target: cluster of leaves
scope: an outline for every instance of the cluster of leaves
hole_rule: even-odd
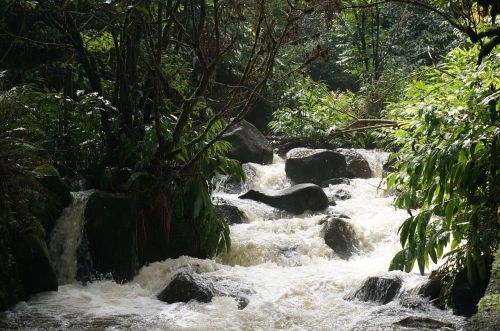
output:
[[[95,93],[85,94],[79,90],[74,100],[68,96],[64,96],[63,92],[53,92],[46,90],[40,91],[35,85],[25,85],[11,89],[8,93],[12,98],[11,104],[13,116],[17,125],[25,128],[26,138],[30,141],[36,141],[38,148],[43,149],[49,159],[62,170],[63,174],[71,176],[77,173],[88,175],[96,170],[101,162],[104,153],[100,137],[100,118],[99,111],[103,106],[104,100]]]
[[[433,64],[454,45],[462,41],[443,18],[417,6],[391,2],[380,4],[363,1],[341,1],[335,2],[316,3],[314,14],[307,17],[295,27],[296,36],[282,49],[277,67],[278,72],[290,66],[303,75],[288,76],[285,82],[275,89],[279,102],[271,126],[276,134],[296,137],[303,140],[321,141],[325,143],[367,147],[382,147],[392,141],[386,133],[369,130],[350,131],[346,135],[342,131],[358,119],[374,119],[382,117],[386,102],[400,100],[407,79],[418,66]]]
[[[452,280],[459,270],[466,270],[469,282],[473,284],[486,277],[488,264],[499,243],[500,226],[497,213],[500,202],[500,171],[498,167],[500,151],[500,51],[492,52],[479,67],[475,65],[479,52],[477,48],[468,49],[454,49],[448,56],[446,63],[438,67],[421,69],[425,73],[421,79],[411,82],[402,101],[390,105],[390,113],[401,121],[402,127],[397,133],[397,140],[404,146],[397,155],[396,171],[388,177],[388,189],[395,188],[400,192],[395,201],[396,206],[407,209],[411,215],[402,225],[399,230],[402,249],[391,262],[390,269],[411,271],[416,261],[421,274],[432,260],[436,264],[439,258],[446,257],[448,261],[437,271]]]
[[[315,140],[328,140],[328,137],[338,130],[341,123],[352,117],[356,114],[357,106],[355,97],[353,93],[348,91],[342,92],[330,92],[324,82],[316,82],[308,77],[291,81],[290,86],[284,92],[281,97],[280,106],[274,113],[274,118],[270,125],[275,134]]]

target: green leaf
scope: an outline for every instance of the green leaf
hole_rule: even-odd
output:
[[[131,187],[140,177],[148,177],[151,175],[147,172],[141,171],[137,172],[132,173],[127,181],[127,187]]]
[[[196,195],[196,196],[193,207],[193,218],[196,219],[197,219],[200,213],[200,211],[203,205],[203,199],[202,194],[199,190]]]
[[[421,243],[417,248],[417,255],[416,257],[420,273],[423,275],[424,275],[425,271],[425,249],[423,245]]]
[[[390,271],[395,270],[399,270],[404,271],[405,267],[405,250],[401,250],[394,256],[390,263],[389,269],[388,270]]]
[[[399,230],[400,234],[400,242],[402,247],[405,247],[409,234],[410,229],[413,219],[413,217],[411,217],[404,221]]]
[[[447,227],[450,228],[452,218],[454,214],[455,204],[455,200],[451,200],[446,204],[445,211],[445,222]]]
[[[414,264],[415,260],[415,256],[410,250],[406,250],[405,252],[404,261],[404,271],[409,272],[413,269]]]

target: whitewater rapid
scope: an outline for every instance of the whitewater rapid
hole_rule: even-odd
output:
[[[407,316],[423,316],[454,324],[458,329],[463,323],[462,318],[452,315],[450,311],[439,310],[429,304],[419,311],[404,307],[396,300],[384,306],[369,302],[347,301],[342,298],[361,284],[366,277],[386,273],[390,260],[400,248],[397,230],[407,216],[405,212],[394,208],[392,204],[393,197],[388,196],[379,188],[380,178],[353,179],[350,185],[342,184],[323,189],[330,196],[340,189],[350,192],[353,198],[338,202],[326,212],[294,216],[254,201],[238,199],[236,195],[217,191],[213,198],[238,206],[245,216],[247,223],[231,225],[232,248],[226,255],[210,260],[182,257],[154,263],[142,268],[132,282],[120,285],[108,280],[94,282],[84,286],[76,282],[60,286],[59,291],[39,294],[26,302],[20,303],[0,317],[0,329],[101,330],[397,330],[393,323]],[[219,279],[225,279],[250,289],[249,304],[244,310],[238,310],[237,303],[232,297],[214,297],[211,303],[196,302],[167,304],[158,300],[156,296],[179,270],[188,270]],[[335,211],[349,216],[361,245],[360,253],[347,260],[340,259],[324,242],[320,221],[326,213]],[[286,179],[283,159],[275,156],[273,164],[264,166],[251,164],[254,174],[246,188],[283,188],[292,184]],[[426,276],[410,273],[393,272],[404,280],[404,291],[410,293],[426,280]],[[387,153],[361,150],[375,174],[379,175]]]

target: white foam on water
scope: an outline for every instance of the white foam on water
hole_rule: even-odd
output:
[[[321,234],[322,227],[319,223],[326,213],[291,215],[254,201],[238,199],[237,195],[216,193],[217,197],[238,206],[248,218],[248,223],[231,226],[232,249],[229,253],[214,260],[203,260],[187,257],[156,262],[144,267],[132,282],[120,285],[110,281],[99,281],[83,286],[77,283],[60,286],[59,291],[39,294],[27,302],[17,305],[0,319],[9,326],[28,330],[29,322],[39,328],[59,329],[156,330],[395,330],[393,323],[407,316],[423,316],[453,323],[458,327],[463,324],[463,319],[429,305],[425,311],[412,310],[403,307],[396,301],[383,306],[373,303],[343,300],[343,296],[359,286],[366,277],[386,273],[390,260],[400,248],[397,230],[407,216],[405,212],[394,208],[391,197],[386,197],[378,188],[380,178],[353,179],[351,185],[336,185],[324,191],[340,188],[348,190],[352,195],[351,199],[340,201],[328,210],[346,214],[363,244],[361,251],[348,260],[342,260],[325,244]],[[197,302],[166,304],[155,297],[181,269],[220,279],[228,279],[251,289],[248,307],[238,310],[236,301],[230,297],[214,297],[211,303]],[[285,177],[283,160],[276,158],[274,164],[265,166],[256,165],[257,172],[249,186],[255,188],[282,188],[291,184]],[[423,282],[426,278],[415,273],[392,272],[404,278],[404,286],[409,289]],[[379,169],[386,155],[370,151],[361,151],[371,164],[372,169]]]

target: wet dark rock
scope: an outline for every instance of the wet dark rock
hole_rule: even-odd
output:
[[[211,284],[204,278],[196,274],[191,274],[184,272],[182,272],[177,274],[167,286],[158,296],[158,299],[167,303],[184,302],[188,302],[191,300],[207,303],[212,301],[213,295],[211,288]]]
[[[393,324],[409,328],[424,329],[429,329],[433,330],[437,329],[442,330],[454,330],[456,329],[454,325],[450,323],[444,322],[437,320],[425,317],[415,316],[411,316],[403,318],[403,319]]]
[[[229,156],[243,163],[250,162],[262,164],[267,164],[272,163],[273,157],[273,151],[272,147],[267,140],[257,128],[248,122],[244,120],[233,126],[222,138],[232,144]]]
[[[247,307],[249,303],[249,299],[245,297],[238,297],[234,299],[236,300],[238,309],[241,310]]]
[[[253,292],[252,290],[242,284],[238,283],[226,278],[217,277],[212,280],[213,292],[215,296],[228,296],[234,298],[237,303],[239,310],[244,309],[249,303],[248,295],[249,297]]]
[[[335,197],[333,196],[328,196],[328,200],[329,206],[335,206],[337,205],[335,201],[336,201]]]
[[[432,304],[438,308],[443,309],[445,308],[445,303],[443,298],[441,294],[442,286],[441,279],[431,276],[431,278],[419,288],[417,294],[429,300]]]
[[[410,309],[422,311],[427,311],[429,306],[429,302],[428,300],[417,295],[402,295],[399,299],[400,304],[404,307]]]
[[[455,278],[451,288],[450,304],[452,307],[455,314],[469,317],[477,312],[477,304],[484,294],[488,283],[490,270],[489,270],[491,264],[486,267],[488,271],[484,280],[480,281],[473,285],[468,282],[466,270],[460,271]],[[443,281],[440,277],[430,275],[432,277],[419,289],[418,294],[429,299],[435,306],[442,309],[446,306],[442,295]]]
[[[214,206],[215,211],[222,214],[227,223],[232,225],[233,224],[238,224],[245,223],[246,219],[246,218],[243,212],[236,206],[231,205],[226,203],[219,203]]]
[[[337,218],[344,219],[350,219],[350,217],[344,214],[337,211],[329,211],[325,217],[319,221],[319,225],[322,225],[328,221],[328,220]]]
[[[256,190],[251,190],[238,197],[242,199],[249,199],[261,202],[276,208],[287,211],[294,214],[300,214],[307,210],[314,211],[320,211],[328,208],[329,203],[326,195],[320,187],[314,184],[301,184],[280,190],[264,190],[260,191]]]
[[[211,278],[201,274],[193,273],[186,271],[182,271],[175,275],[171,282],[157,296],[159,300],[169,303],[182,302],[187,302],[194,300],[205,303],[211,302],[213,296],[226,296],[233,297],[237,303],[239,310],[244,309],[249,303],[247,296],[251,294],[250,290],[229,280],[222,278]]]
[[[351,184],[351,180],[348,178],[332,178],[322,182],[321,185],[323,187],[327,187],[330,185],[338,185],[342,184],[349,185]]]
[[[88,240],[89,253],[92,258],[93,269],[96,276],[111,274],[114,280],[120,283],[131,280],[135,275],[138,269],[137,255],[136,230],[137,211],[135,199],[128,195],[103,192],[96,192],[89,197],[84,216],[86,221],[85,226],[85,234]]]
[[[285,171],[287,176],[293,181],[297,183],[311,183],[320,184],[332,178],[346,177],[346,161],[345,156],[340,153],[329,150],[319,149],[318,150],[312,149],[297,148],[292,150],[287,153],[287,157],[285,165]]]
[[[50,291],[57,291],[58,287],[58,282],[55,270],[49,255],[48,248],[44,238],[43,230],[39,231],[32,229],[26,231],[18,234],[16,258],[19,274],[25,296],[28,297],[36,293]]]
[[[337,152],[339,152],[345,156],[347,165],[347,176],[351,178],[372,178],[372,172],[369,165],[368,161],[359,153],[354,150],[344,149],[338,149]]]
[[[334,190],[333,197],[336,200],[346,200],[352,198],[352,196],[350,192],[346,190],[342,189],[339,189],[335,191]]]
[[[355,232],[351,224],[343,218],[329,217],[325,221],[323,227],[325,243],[341,258],[346,260],[359,250],[359,242],[356,237]]]
[[[329,217],[338,218],[346,219],[350,219],[350,217],[348,215],[341,213],[337,211],[331,211],[327,213],[328,218]]]
[[[169,201],[163,202],[166,213],[159,213],[156,203],[141,203],[131,195],[102,192],[96,192],[89,197],[84,216],[86,220],[84,230],[88,240],[88,245],[92,263],[92,277],[98,278],[109,275],[119,283],[132,280],[141,266],[168,258],[176,258],[183,255],[201,258],[205,258],[209,255],[200,244],[200,239],[196,231],[196,222],[188,217],[179,218],[169,213],[170,209]],[[168,232],[165,228],[165,224],[169,225]]]
[[[386,304],[395,299],[399,295],[403,282],[400,277],[392,275],[385,275],[381,276],[373,276],[366,278],[358,289],[344,297],[345,300],[352,300],[357,299],[361,301],[369,301],[376,302],[380,304]]]
[[[71,196],[68,188],[55,168],[47,165],[35,168],[31,173],[22,174],[22,186],[11,188],[20,190],[13,195],[2,197],[8,199],[0,203],[0,311],[7,309],[21,300],[27,300],[34,294],[41,292],[54,291],[58,289],[57,275],[48,252],[47,239],[62,211],[71,201]],[[22,199],[15,202],[12,210],[4,206],[11,199]],[[0,159],[0,167],[9,173],[10,165],[5,165]],[[0,180],[0,185],[4,184],[3,176]]]
[[[469,317],[477,312],[477,305],[479,301],[483,296],[486,290],[490,276],[489,275],[491,264],[487,268],[488,272],[484,280],[479,281],[473,285],[468,282],[467,277],[467,271],[463,270],[459,272],[454,281],[451,290],[451,303],[455,314]]]

